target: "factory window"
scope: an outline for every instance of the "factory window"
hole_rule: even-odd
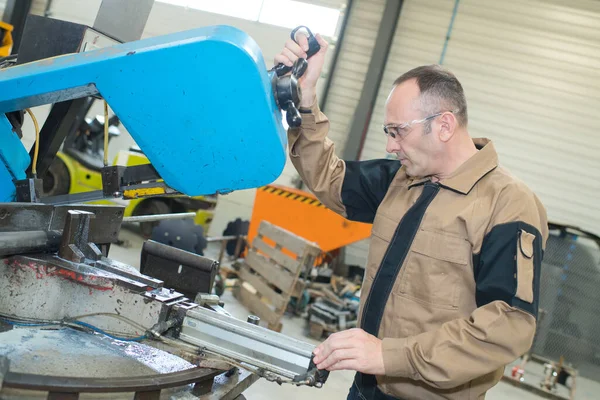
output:
[[[292,29],[301,25],[306,25],[314,32],[318,32],[323,35],[331,37],[335,35],[340,15],[340,11],[335,9],[291,0],[264,0],[262,10],[259,17],[259,22],[280,26]]]
[[[289,28],[293,28],[300,25],[306,25],[313,31],[331,37],[335,35],[340,17],[340,10],[292,0],[221,0],[217,1],[211,0],[157,0],[157,1],[187,8],[225,15],[238,18]]]

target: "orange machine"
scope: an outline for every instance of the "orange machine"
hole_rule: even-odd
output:
[[[346,219],[325,207],[314,195],[300,190],[276,185],[267,185],[257,190],[248,233],[248,243],[251,243],[256,234],[261,221],[265,220],[310,241],[316,242],[324,253],[330,253],[345,246],[369,237],[372,225],[350,221]]]

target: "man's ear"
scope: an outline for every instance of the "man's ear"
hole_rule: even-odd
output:
[[[457,119],[453,113],[447,112],[440,116],[439,121],[439,134],[438,132],[439,137],[442,142],[446,142],[450,140],[453,136],[457,127]]]

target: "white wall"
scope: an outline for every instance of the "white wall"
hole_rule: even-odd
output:
[[[261,49],[267,68],[273,67],[273,57],[279,53],[290,34],[290,29],[186,8],[163,3],[155,2],[143,34],[144,38],[205,26],[216,25],[231,25],[244,31],[254,39]],[[238,217],[250,219],[255,193],[255,189],[235,192],[219,198],[216,214],[209,235],[220,235],[228,222]],[[53,0],[49,17],[85,24],[92,26],[102,0]],[[119,150],[128,148],[135,143],[126,130],[122,129],[123,135],[111,142],[109,149],[109,158],[113,159]],[[298,175],[288,159],[285,169],[275,183],[285,185],[292,185]],[[23,142],[27,148],[31,147],[34,141],[33,125],[27,120],[24,127],[24,137]],[[33,110],[41,125],[48,115],[49,106],[42,106]],[[333,53],[333,46],[318,90],[322,92],[328,73],[329,61]],[[103,111],[101,102],[96,102],[90,113],[100,115]],[[235,121],[228,121],[225,123],[235,123]]]

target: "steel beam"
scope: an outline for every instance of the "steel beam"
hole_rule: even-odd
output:
[[[348,160],[359,160],[365,138],[367,134],[370,121],[376,101],[388,56],[391,47],[404,0],[387,0],[384,11],[382,20],[379,26],[379,30],[359,102],[355,111],[348,138],[343,153],[343,159]]]

